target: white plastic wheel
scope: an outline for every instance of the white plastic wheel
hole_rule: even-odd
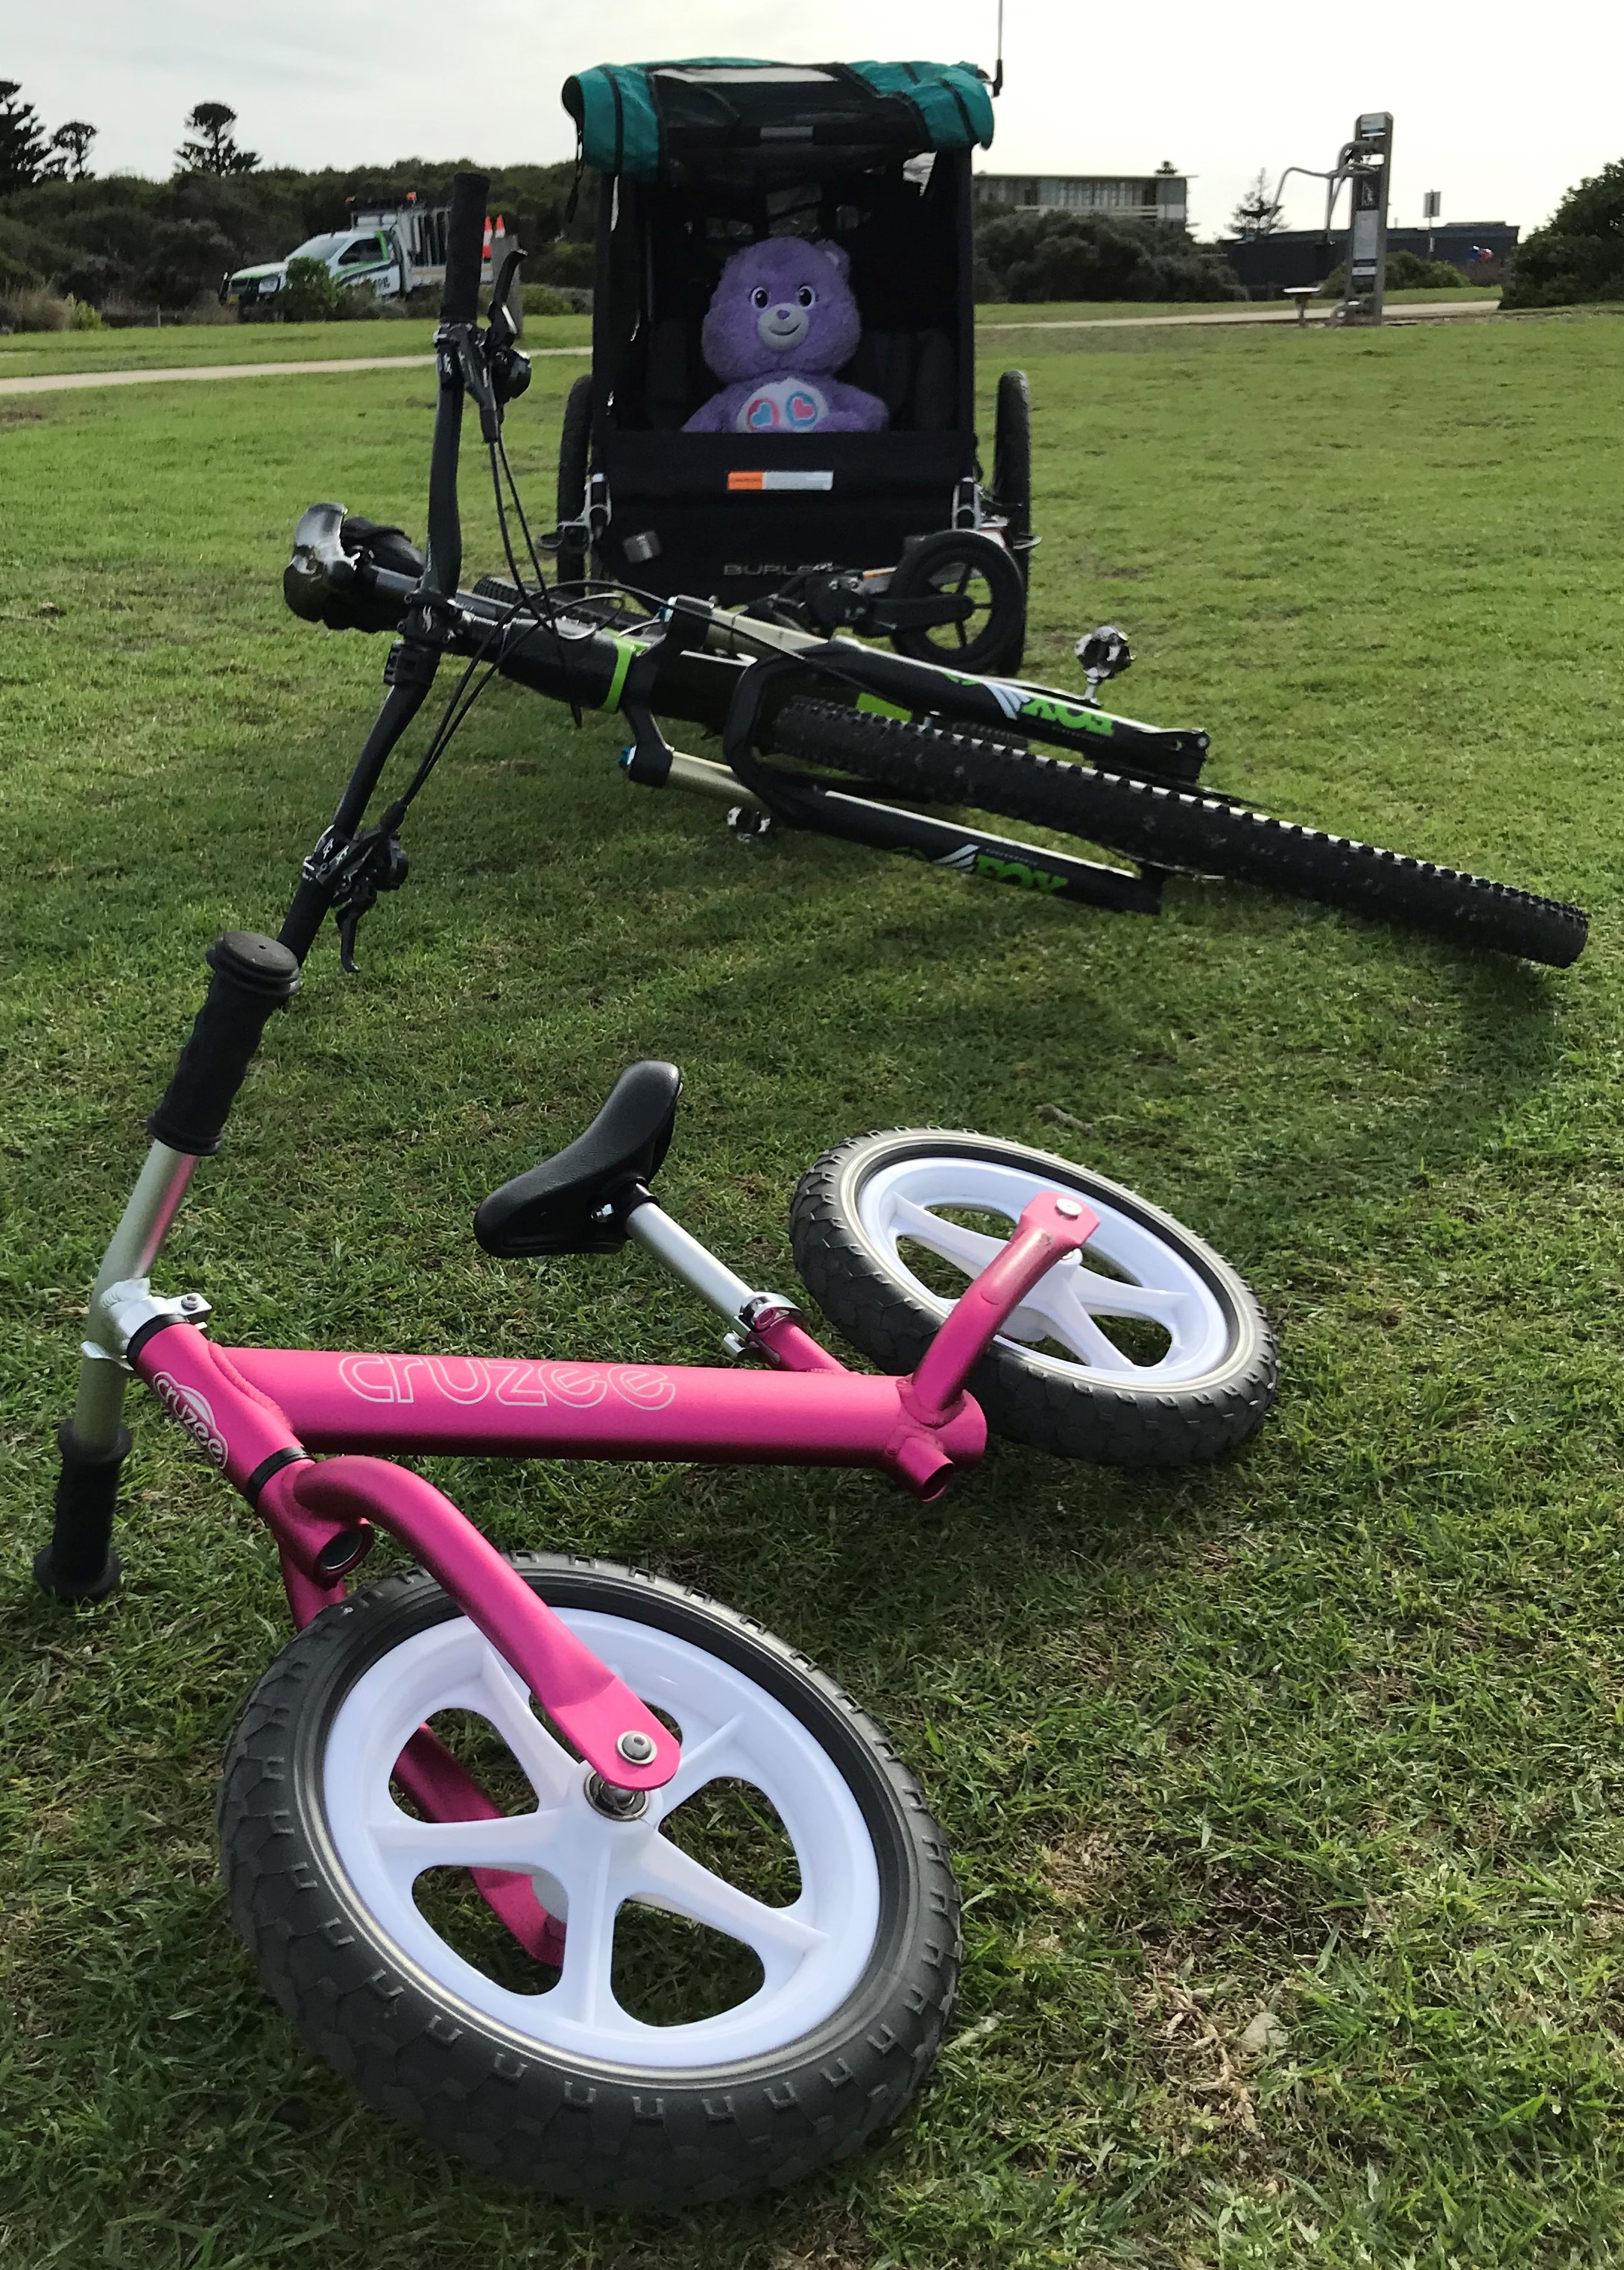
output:
[[[414,1633],[373,1662],[345,1695],[330,1723],[321,1768],[323,1805],[344,1873],[384,1937],[449,1994],[531,2043],[604,2064],[674,2073],[764,2056],[808,2034],[844,2004],[868,1964],[879,1922],[879,1875],[871,1834],[846,1779],[804,1724],[745,1672],[671,1632],[611,1614],[563,1608],[565,1621],[648,1703],[680,1727],[684,1756],[677,1776],[634,1821],[606,1818],[587,1796],[588,1769],[562,1747],[534,1713],[523,1686],[475,1627],[459,1614]],[[634,2016],[617,2001],[611,1979],[618,1917],[633,1903],[664,1910],[743,1941],[762,1966],[762,1984],[745,2001],[698,2021],[658,2025]],[[529,1872],[540,1902],[566,1925],[562,1970],[554,1986],[527,1994],[503,1986],[459,1955],[418,1908],[412,1888],[424,1871],[460,1866]],[[417,1728],[445,1711],[475,1713],[494,1727],[531,1784],[534,1809],[493,1820],[441,1823],[417,1819],[398,1803],[389,1784],[393,1763]],[[681,1851],[661,1823],[699,1789],[720,1779],[742,1781],[765,1795],[784,1827],[799,1869],[801,1889],[792,1905],[773,1908]]]
[[[968,1383],[993,1431],[1057,1454],[1124,1466],[1178,1465],[1232,1450],[1254,1432],[1273,1403],[1277,1376],[1272,1337],[1256,1298],[1231,1265],[1170,1215],[1089,1168],[1020,1144],[970,1132],[916,1128],[858,1136],[827,1153],[803,1176],[790,1210],[790,1237],[802,1278],[832,1323],[886,1371],[911,1373],[966,1282],[1000,1253],[1027,1203],[1045,1191],[1077,1197],[1098,1216],[1099,1226],[1081,1251],[1048,1272],[977,1363]]]
[[[1169,1388],[1210,1374],[1229,1350],[1232,1325],[1207,1280],[1153,1228],[1091,1193],[1088,1202],[1101,1224],[1082,1251],[1052,1269],[1006,1324],[1004,1344],[1021,1343],[1027,1360],[1062,1377]],[[962,1271],[967,1281],[995,1258],[1006,1241],[950,1219],[956,1211],[1003,1216],[1013,1227],[1027,1203],[1054,1185],[1053,1178],[1025,1167],[960,1155],[906,1158],[868,1176],[856,1195],[862,1228],[920,1301],[945,1317],[950,1304],[918,1278],[902,1250],[909,1240]],[[1153,1361],[1135,1361],[1110,1335],[1114,1320],[1145,1319],[1166,1332],[1168,1345]],[[1064,1357],[1034,1346],[1043,1341],[1060,1344]],[[1121,1274],[1108,1274],[1095,1265],[1101,1260]]]

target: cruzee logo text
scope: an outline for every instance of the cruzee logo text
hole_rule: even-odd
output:
[[[340,1378],[353,1395],[373,1404],[413,1405],[420,1385],[461,1406],[492,1400],[509,1407],[533,1408],[552,1402],[575,1409],[590,1408],[612,1396],[634,1408],[649,1413],[667,1407],[676,1397],[676,1384],[663,1372],[645,1367],[605,1367],[478,1358],[368,1354],[345,1355],[338,1365]]]
[[[182,1384],[166,1372],[159,1372],[152,1381],[152,1391],[191,1437],[197,1447],[213,1465],[223,1470],[227,1463],[227,1449],[208,1400],[196,1389]]]

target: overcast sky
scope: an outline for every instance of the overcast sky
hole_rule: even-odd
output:
[[[1311,8],[1302,0],[1253,0],[1243,8],[1168,0],[1135,10],[1087,6],[1079,0],[1006,0],[1006,75],[994,150],[977,162],[994,170],[1143,174],[1166,158],[1192,176],[1192,222],[1201,234],[1218,234],[1257,169],[1330,166],[1360,109],[1395,113],[1394,218],[1418,222],[1423,189],[1441,189],[1445,218],[1539,224],[1569,184],[1624,152],[1619,93],[1624,19],[1618,0],[1565,0],[1539,10],[1521,0],[1353,0]],[[19,78],[49,126],[76,116],[97,125],[96,170],[167,174],[185,113],[197,100],[225,100],[240,112],[240,137],[271,161],[308,167],[371,164],[413,154],[511,162],[555,160],[573,147],[557,92],[565,75],[597,62],[703,54],[816,60],[878,56],[993,62],[997,0],[811,0],[797,10],[739,0],[52,0],[48,6],[9,0],[0,76]],[[1287,221],[1310,225],[1323,192],[1300,182],[1288,193]]]

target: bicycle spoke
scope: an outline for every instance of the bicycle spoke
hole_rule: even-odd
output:
[[[1107,1369],[1139,1369],[1110,1339],[1072,1282],[1059,1287],[1042,1280],[1022,1303],[1018,1317],[1025,1330],[1015,1336],[1035,1338],[1045,1335],[1030,1330],[1034,1319],[1041,1320],[1047,1332],[1087,1365]]]
[[[787,1910],[775,1909],[745,1893],[688,1855],[664,1836],[656,1835],[643,1847],[622,1883],[625,1895],[723,1932],[750,1947],[761,1962],[769,1984],[827,1943],[827,1934]]]
[[[445,1867],[492,1867],[523,1873],[536,1865],[546,1831],[534,1814],[444,1822],[421,1821],[391,1802],[370,1823],[373,1842],[397,1886],[408,1898],[414,1878],[427,1869]]]
[[[613,1854],[607,1838],[582,1839],[556,1872],[567,1895],[562,1974],[547,1999],[558,2016],[588,2025],[608,2025],[616,2008],[611,1983],[614,1919],[622,1893],[612,1882]]]
[[[491,1720],[509,1747],[542,1803],[559,1803],[575,1779],[576,1765],[567,1751],[535,1717],[524,1683],[493,1647],[486,1647],[481,1671],[481,1693]]]
[[[899,1198],[893,1209],[890,1224],[894,1237],[908,1236],[974,1275],[997,1257],[1007,1241],[987,1235],[947,1220],[910,1200]]]
[[[743,1759],[736,1751],[734,1739],[742,1722],[736,1716],[691,1747],[685,1744],[677,1774],[661,1793],[661,1812],[664,1817],[708,1783],[742,1771]]]
[[[1172,1332],[1188,1296],[1181,1292],[1134,1284],[1106,1277],[1084,1265],[1074,1272],[1060,1272],[1067,1294],[1073,1294],[1093,1315],[1147,1318]]]

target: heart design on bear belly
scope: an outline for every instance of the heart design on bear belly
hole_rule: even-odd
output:
[[[755,434],[814,431],[828,413],[828,402],[820,390],[809,381],[790,376],[760,382],[755,387],[741,405],[735,420],[736,431]]]

